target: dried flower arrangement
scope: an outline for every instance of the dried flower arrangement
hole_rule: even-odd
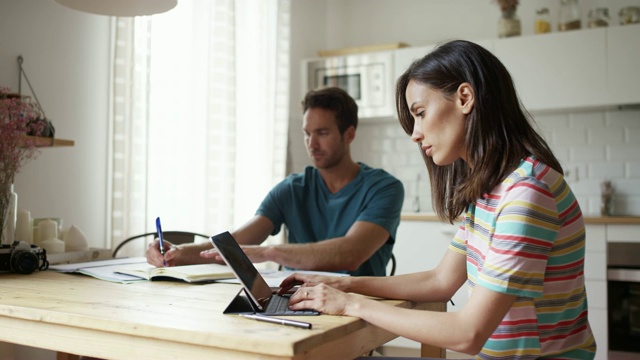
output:
[[[44,123],[38,120],[43,118],[37,106],[29,101],[24,99],[19,95],[11,92],[9,88],[4,87],[0,87],[0,184],[5,184],[12,183],[15,175],[27,160],[35,158],[39,153],[35,140],[27,137],[24,135],[40,135],[44,128]]]
[[[45,123],[38,120],[43,118],[37,106],[19,95],[11,92],[9,88],[0,87],[0,187],[3,191],[0,191],[0,238],[5,226],[5,220],[10,202],[11,192],[7,191],[13,183],[15,175],[19,172],[20,168],[27,160],[35,158],[39,153],[35,139],[27,137],[26,134],[37,135],[42,133]]]

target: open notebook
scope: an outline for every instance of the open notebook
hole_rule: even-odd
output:
[[[285,295],[279,295],[275,293],[274,289],[270,287],[229,232],[225,232],[211,237],[211,241],[214,246],[225,262],[233,271],[236,277],[240,282],[243,288],[228,306],[224,313],[240,314],[253,313],[258,313],[262,315],[318,315],[319,312],[312,310],[299,310],[295,311],[288,308],[288,303],[289,297]],[[243,291],[247,296],[242,295]]]
[[[216,264],[206,264],[188,265],[169,267],[155,267],[147,263],[132,264],[124,265],[115,269],[116,273],[124,274],[150,280],[180,280],[188,282],[198,282],[211,281],[215,280],[233,278],[234,274],[228,266]]]

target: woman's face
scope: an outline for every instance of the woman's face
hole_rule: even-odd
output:
[[[427,85],[411,80],[406,88],[406,101],[414,120],[414,127],[411,140],[419,144],[426,155],[431,157],[436,165],[446,166],[461,158],[466,161],[466,152],[464,140],[465,136],[465,125],[466,117],[473,105],[473,99],[471,87],[466,83],[460,85],[458,91],[449,98],[445,97],[441,92],[432,89]],[[470,91],[472,97],[468,97]]]

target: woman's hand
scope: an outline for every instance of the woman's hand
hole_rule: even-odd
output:
[[[311,309],[316,310],[324,314],[335,315],[350,315],[348,309],[352,308],[362,297],[340,291],[324,283],[319,283],[318,285],[312,286],[301,285],[298,289],[290,298],[289,305],[290,309],[294,310]]]
[[[281,295],[288,293],[293,287],[301,285],[302,286],[311,287],[322,283],[342,291],[349,291],[349,277],[337,276],[309,275],[311,274],[294,273],[283,280],[277,293]]]
[[[347,315],[346,308],[360,298],[351,294],[345,293],[349,285],[349,277],[314,275],[295,273],[283,280],[280,286],[279,294],[284,294],[288,292],[296,286],[299,286],[296,292],[291,295],[289,303],[292,310],[309,309],[313,309],[321,312],[325,314],[338,315]]]

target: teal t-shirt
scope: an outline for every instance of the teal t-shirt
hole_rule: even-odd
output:
[[[372,168],[360,162],[360,170],[355,179],[335,194],[330,193],[316,168],[311,166],[306,167],[304,173],[292,174],[275,186],[264,199],[256,213],[270,219],[275,226],[272,236],[278,234],[283,224],[287,226],[289,243],[310,243],[343,236],[356,221],[365,221],[374,223],[386,229],[391,234],[386,243],[355,271],[349,273],[354,276],[385,276],[386,266],[391,256],[397,228],[400,221],[400,214],[404,198],[404,189],[402,183],[384,170]]]

